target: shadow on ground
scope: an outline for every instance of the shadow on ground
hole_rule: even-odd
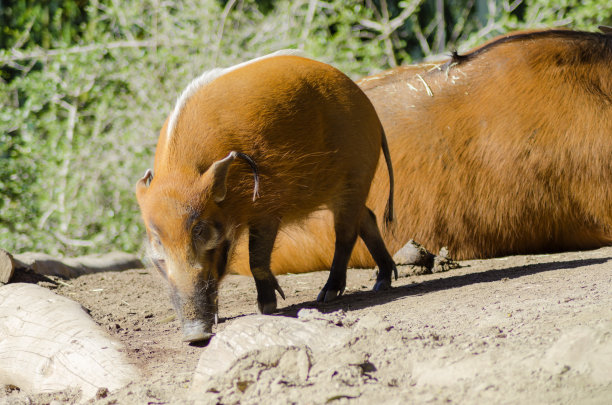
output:
[[[607,263],[611,258],[594,258],[592,259],[573,260],[567,261],[531,264],[500,269],[496,269],[429,280],[418,283],[394,287],[389,290],[376,293],[372,291],[359,291],[346,294],[336,301],[329,303],[319,303],[315,301],[310,301],[282,308],[277,311],[278,315],[296,317],[299,310],[305,308],[315,308],[324,313],[333,312],[341,309],[347,311],[361,309],[387,303],[411,295],[424,295],[429,293],[481,283],[485,283],[518,278],[544,272],[569,269]]]

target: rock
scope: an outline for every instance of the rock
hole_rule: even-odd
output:
[[[391,327],[391,324],[379,316],[373,313],[367,313],[358,319],[354,327],[355,330],[365,329],[378,330],[382,330]]]
[[[434,261],[434,255],[426,250],[423,246],[411,239],[398,251],[394,254],[393,259],[397,265],[407,265],[425,268],[430,272],[433,267]]]
[[[596,327],[584,326],[575,328],[563,334],[547,351],[541,363],[544,369],[554,374],[562,374],[568,371],[580,374],[590,379],[597,384],[612,384],[612,321],[603,322]]]
[[[434,259],[434,265],[432,269],[432,273],[444,272],[461,267],[459,263],[455,261],[451,258],[447,247],[442,247],[438,255]]]
[[[426,250],[423,246],[411,239],[399,250],[394,254],[393,259],[398,266],[410,266],[410,269],[404,268],[400,270],[401,276],[420,275],[442,272],[461,267],[458,263],[452,260],[446,247],[442,248],[437,256]]]
[[[315,309],[308,308],[304,308],[299,310],[297,314],[298,319],[302,321],[312,321],[316,322],[319,321],[325,324],[329,324],[337,326],[343,326],[350,327],[358,320],[353,316],[348,314],[341,309],[330,313],[322,313]]]
[[[113,391],[140,377],[135,366],[131,364],[121,352],[124,348],[120,343],[110,338],[89,316],[78,303],[33,284],[15,283],[0,287],[0,386],[11,385],[30,393],[40,393],[64,390],[71,386],[81,388],[84,398],[93,398],[102,387]]]
[[[201,356],[193,380],[193,389],[202,390],[216,376],[223,375],[238,362],[250,361],[245,355],[271,347],[278,346],[281,352],[293,350],[297,347],[314,353],[329,350],[344,343],[349,335],[349,330],[339,327],[333,326],[326,322],[309,322],[281,316],[268,316],[258,315],[238,319],[221,332],[213,337]]]
[[[298,347],[271,346],[252,351],[238,358],[226,371],[213,377],[203,386],[197,386],[198,390],[192,391],[192,397],[195,403],[219,403],[238,404],[242,402],[245,396],[252,396],[262,398],[267,398],[266,403],[286,403],[284,399],[277,397],[281,393],[286,393],[287,387],[294,387],[306,385],[312,362],[312,353],[307,347],[303,346]]]

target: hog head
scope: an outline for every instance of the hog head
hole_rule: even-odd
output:
[[[222,206],[226,198],[228,169],[235,159],[243,154],[231,152],[228,156],[214,163],[203,173],[184,171],[174,171],[169,175],[159,174],[154,177],[149,169],[137,183],[136,194],[146,228],[148,240],[148,254],[154,265],[169,283],[171,299],[182,325],[184,341],[191,342],[208,340],[212,335],[212,327],[216,320],[218,308],[217,301],[218,283],[225,274],[238,225]]]

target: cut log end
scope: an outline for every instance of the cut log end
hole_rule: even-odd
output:
[[[4,250],[0,249],[0,284],[5,284],[9,282],[12,277],[14,273],[15,267],[15,262],[11,254]]]
[[[0,386],[12,385],[32,394],[51,392],[76,387],[81,390],[85,399],[95,397],[102,387],[111,390],[118,389],[140,378],[140,372],[128,359],[124,353],[125,349],[122,344],[112,338],[90,318],[79,303],[58,295],[40,286],[26,283],[13,283],[0,287]]]

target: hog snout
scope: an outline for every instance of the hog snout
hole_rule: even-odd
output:
[[[218,309],[217,308],[217,292],[216,283],[212,282],[201,283],[190,293],[184,293],[174,286],[172,286],[172,300],[182,326],[183,332],[183,340],[190,343],[209,340],[213,335],[212,330]]]
[[[191,343],[205,341],[209,340],[213,336],[212,329],[212,324],[208,324],[201,320],[183,320],[182,328],[183,330],[183,341]]]

